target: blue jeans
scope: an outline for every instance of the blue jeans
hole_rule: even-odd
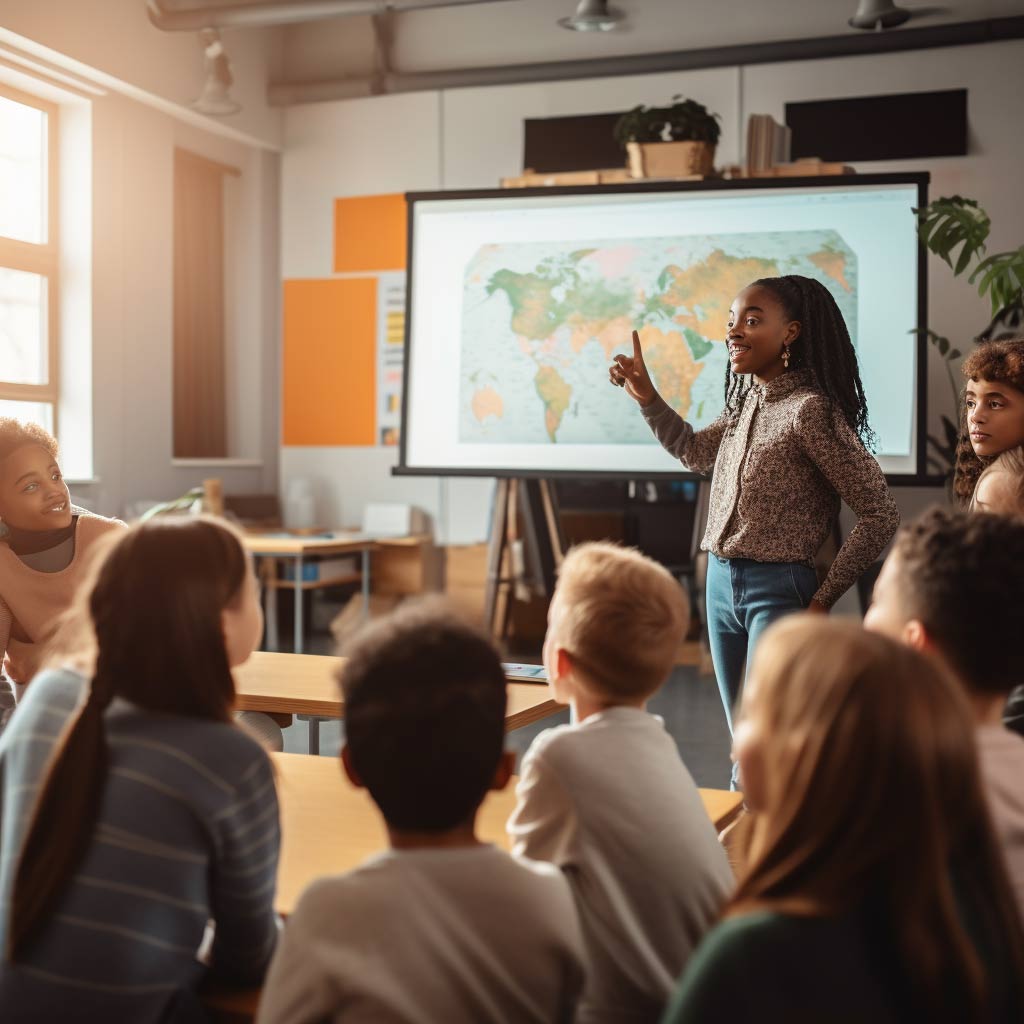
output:
[[[746,668],[749,664],[761,633],[775,620],[787,614],[805,609],[818,588],[817,574],[813,568],[799,563],[768,563],[745,559],[723,559],[709,552],[706,591],[706,610],[711,655],[729,729],[732,734],[734,711],[741,693]]]

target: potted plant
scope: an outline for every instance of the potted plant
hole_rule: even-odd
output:
[[[979,295],[989,297],[992,317],[989,323],[974,339],[975,343],[1020,335],[1024,321],[1024,244],[1013,250],[984,257],[992,220],[976,200],[953,196],[936,199],[923,208],[916,209],[919,237],[929,250],[946,262],[956,277],[970,270],[969,282],[977,285]],[[953,396],[954,418],[942,415],[943,437],[929,436],[928,464],[951,480],[960,432],[959,419],[960,385],[951,365],[963,355],[946,337],[929,330],[926,335],[944,361]]]
[[[720,135],[719,115],[708,112],[704,105],[677,95],[670,106],[662,107],[637,106],[623,115],[616,124],[614,132],[616,141],[627,151],[630,173],[634,177],[706,176],[712,172],[715,149]]]

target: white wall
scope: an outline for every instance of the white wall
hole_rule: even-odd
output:
[[[287,109],[282,186],[282,273],[286,277],[330,276],[330,203],[336,196],[436,188],[495,187],[499,178],[521,171],[523,118],[618,110],[641,102],[660,103],[676,92],[695,97],[723,116],[724,128],[717,163],[740,159],[743,127],[750,113],[771,113],[781,121],[785,101],[954,88],[969,89],[970,152],[968,157],[862,164],[860,171],[927,170],[932,174],[931,196],[960,193],[980,199],[994,220],[992,247],[1015,247],[1024,235],[1024,210],[1019,201],[1020,168],[1024,167],[1024,132],[1020,131],[1016,98],[1024,93],[1024,41],[1010,41],[989,45],[656,75],[446,91],[311,105]],[[447,485],[421,479],[397,480],[386,475],[397,458],[393,449],[284,448],[281,455],[282,482],[307,474],[321,479],[327,507],[345,522],[359,522],[363,505],[370,500],[414,501],[435,516],[446,510],[439,536],[454,542],[482,539],[490,490],[476,481],[460,481],[457,501]],[[987,306],[965,282],[953,282],[946,267],[935,259],[929,267],[930,324],[935,329],[965,343],[988,321]],[[900,488],[895,493],[906,517],[944,496],[936,489]],[[947,401],[948,387],[941,365],[934,361],[929,370],[933,409]]]
[[[82,73],[98,72],[183,108],[198,96],[203,80],[203,56],[197,32],[165,32],[154,27],[148,18],[145,0],[0,0],[0,43],[12,44],[24,50],[33,49],[25,41],[54,52],[38,55],[64,63],[61,57],[83,64]],[[266,83],[279,64],[281,48],[279,33],[253,30],[223,30],[222,38],[231,63],[234,82],[231,93],[242,105],[242,111],[218,121],[275,147],[281,139],[281,111],[269,107],[266,101]]]
[[[277,155],[198,131],[131,101],[111,95],[93,104],[93,172],[93,328],[95,484],[74,490],[96,510],[119,513],[134,501],[175,497],[207,476],[222,476],[227,493],[274,491],[276,483],[278,382]],[[257,463],[248,467],[175,465],[172,456],[173,171],[173,151],[177,145],[242,169],[237,185],[241,229],[233,247],[239,256],[234,315],[249,407],[241,452]]]

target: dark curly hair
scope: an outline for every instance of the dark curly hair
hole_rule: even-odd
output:
[[[893,550],[899,558],[900,579],[897,586],[909,618],[919,620],[956,673],[972,691],[988,694],[1008,693],[1024,675],[1024,647],[1017,638],[1024,618],[1024,593],[1016,568],[1024,564],[1024,522],[985,513],[970,514],[934,507],[898,531]]]
[[[4,459],[18,449],[31,443],[43,447],[55,461],[58,456],[58,447],[56,439],[43,428],[35,424],[8,417],[0,417],[0,460]]]
[[[981,343],[963,362],[961,368],[965,381],[983,380],[1007,384],[1024,393],[1024,336]],[[970,501],[982,471],[993,459],[980,457],[975,453],[969,435],[965,394],[961,393],[959,432],[954,471],[953,491],[965,506]]]
[[[787,275],[779,277],[757,279],[752,285],[766,288],[778,299],[788,320],[800,321],[801,331],[791,347],[790,369],[810,369],[817,385],[828,398],[869,450],[874,450],[875,436],[869,425],[866,399],[859,372],[857,356],[842,314],[831,292],[817,280],[799,275]],[[736,415],[751,384],[749,377],[735,374],[727,365],[725,381],[725,401],[727,410]]]

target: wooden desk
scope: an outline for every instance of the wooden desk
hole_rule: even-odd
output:
[[[277,628],[276,591],[282,586],[293,588],[295,601],[294,620],[294,652],[301,654],[303,649],[303,591],[315,588],[353,582],[361,582],[364,611],[368,608],[370,585],[370,556],[378,542],[365,534],[336,531],[329,535],[297,536],[284,533],[262,534],[246,534],[243,539],[247,549],[255,558],[269,560],[275,567],[272,576],[262,575],[267,589],[267,635],[270,646],[277,647]],[[305,559],[358,553],[361,559],[361,571],[321,580],[303,581],[303,567]],[[294,563],[295,581],[279,581],[276,569],[277,561],[289,561]]]
[[[350,871],[375,853],[387,848],[387,837],[383,822],[365,790],[356,790],[343,775],[339,759],[279,753],[271,755],[275,766],[281,814],[282,844],[277,881],[276,910],[285,917],[292,912],[304,888],[317,877]],[[515,805],[514,778],[505,790],[488,794],[476,822],[479,837],[504,849],[510,848],[505,825]],[[220,1020],[251,1019],[258,1003],[259,991],[212,991],[205,996],[207,1005],[221,1015]],[[704,805],[718,832],[737,816],[742,805],[742,794],[715,790],[700,790]]]
[[[237,697],[236,709],[286,714],[299,714],[309,716],[309,751],[314,754],[319,752],[319,718],[344,718],[344,706],[336,681],[336,673],[343,660],[337,657],[278,653],[258,651],[243,665],[234,670]],[[507,689],[508,697],[505,728],[512,730],[532,723],[556,713],[562,709],[552,698],[546,685],[510,682]]]

